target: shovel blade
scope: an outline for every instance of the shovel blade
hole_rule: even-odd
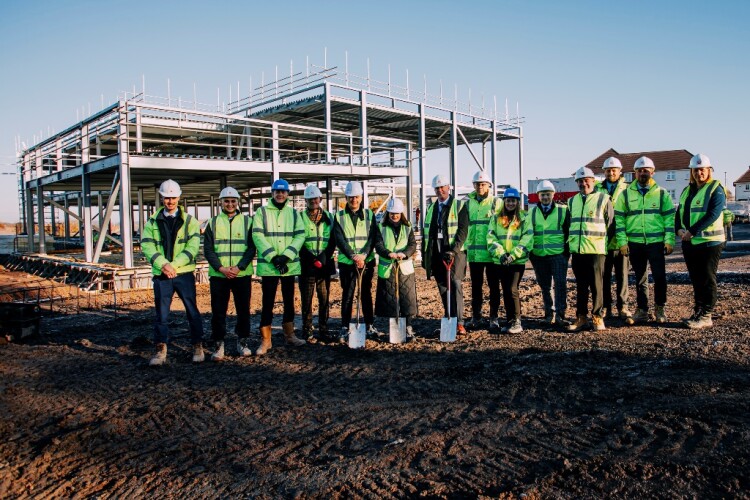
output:
[[[456,340],[457,324],[457,317],[451,318],[441,318],[440,335],[440,342],[453,342]]]
[[[398,344],[406,342],[406,318],[390,318],[389,323],[389,339],[390,343],[394,344]]]
[[[366,332],[366,328],[365,324],[350,323],[349,327],[349,331],[348,346],[352,349],[357,349],[365,347]]]

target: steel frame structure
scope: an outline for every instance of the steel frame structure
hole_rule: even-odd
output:
[[[127,93],[117,102],[19,153],[19,198],[31,252],[46,253],[44,237],[34,240],[35,224],[43,232],[46,208],[54,228],[55,211],[63,211],[66,237],[70,235],[70,217],[80,221],[86,262],[97,263],[106,237],[123,247],[123,267],[133,268],[134,227],[143,228],[148,212],[159,207],[158,185],[168,177],[180,182],[184,207],[209,207],[212,215],[218,210],[215,195],[228,184],[240,189],[249,209],[267,194],[271,181],[282,176],[293,185],[292,195],[300,193],[306,183],[319,182],[331,208],[331,197],[341,191],[335,181],[360,180],[365,186],[365,199],[380,179],[405,179],[407,210],[412,215],[412,196],[416,180],[422,214],[426,207],[428,181],[425,177],[427,151],[448,148],[451,182],[454,186],[459,170],[458,151],[463,141],[479,169],[488,169],[494,186],[499,172],[497,144],[508,139],[518,141],[518,179],[523,179],[523,135],[520,117],[499,119],[496,112],[445,98],[418,91],[392,84],[359,77],[348,72],[338,76],[337,69],[309,66],[305,75],[294,74],[254,88],[249,96],[216,108],[169,98]],[[116,206],[120,214],[120,239],[106,232]],[[92,207],[98,207],[100,237],[95,243]],[[482,159],[477,158],[470,145],[482,143]],[[486,147],[490,146],[490,162],[486,164]]]

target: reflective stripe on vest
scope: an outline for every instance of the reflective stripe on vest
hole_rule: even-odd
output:
[[[568,201],[571,218],[568,242],[571,253],[606,255],[606,222],[604,216],[604,208],[609,195],[599,192],[593,192],[586,197],[584,204],[580,193],[576,195]]]
[[[403,252],[408,246],[408,236],[411,228],[406,226],[405,224],[401,224],[398,241],[397,242],[393,232],[393,228],[389,226],[381,225],[381,233],[385,248],[391,252],[399,253]],[[385,279],[389,278],[392,268],[392,260],[383,256],[379,256],[378,271],[378,277]]]
[[[372,221],[372,211],[369,209],[364,209],[364,224],[360,224],[359,217],[355,228],[350,215],[346,213],[346,208],[337,212],[336,216],[341,226],[346,240],[355,255],[360,253],[368,241],[370,229]],[[338,261],[345,264],[352,265],[355,263],[342,252],[339,252]],[[375,258],[374,253],[371,248],[370,253],[364,258],[367,263]]]
[[[489,194],[481,202],[476,200],[476,192],[469,194],[463,203],[466,203],[469,217],[469,224],[467,238],[464,246],[467,251],[467,258],[468,262],[492,262],[492,258],[487,249],[487,233],[490,220],[502,205],[502,200]]]
[[[704,185],[696,194],[692,200],[690,208],[690,225],[693,226],[701,218],[706,215],[710,199],[716,189],[720,187],[720,182],[715,180]],[[723,215],[719,214],[715,220],[704,230],[693,236],[691,241],[693,245],[696,245],[708,242],[722,242],[726,241],[723,222]],[[684,189],[680,199],[680,212],[678,215],[680,227],[686,229],[683,224],[682,218],[685,208],[685,202],[689,193],[690,185]]]
[[[534,233],[534,242],[532,251],[532,255],[539,256],[558,255],[564,253],[564,232],[562,228],[564,217],[565,207],[558,205],[555,209],[545,220],[538,205],[532,209],[531,215],[532,219],[532,226]],[[539,211],[539,217],[536,216]]]
[[[306,210],[302,210],[301,214],[305,230],[305,248],[314,255],[319,255],[325,251],[330,240],[331,226],[323,222],[316,224],[310,220],[309,216]],[[330,214],[323,209],[321,217],[326,216],[330,218]]]
[[[446,225],[446,228],[449,240],[449,244],[452,246],[455,242],[458,225],[458,214],[463,206],[463,202],[454,198],[450,208]],[[439,203],[437,201],[429,206],[427,212],[424,222],[424,234],[429,237],[432,217],[433,208]],[[463,250],[463,246],[457,250],[459,251]]]
[[[218,257],[223,267],[231,267],[237,265],[241,260],[247,248],[247,240],[250,229],[250,220],[249,216],[239,213],[230,220],[226,214],[223,213],[214,217],[209,220],[209,226],[214,236],[214,251]],[[243,276],[252,275],[253,271],[252,265],[248,265],[248,267],[240,272],[238,276]],[[223,274],[209,266],[209,276],[224,277]],[[243,221],[240,225],[235,223],[239,220]]]

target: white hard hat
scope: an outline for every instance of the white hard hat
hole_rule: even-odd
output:
[[[703,154],[695,154],[691,159],[689,167],[692,169],[699,168],[713,168],[710,161],[709,157]]]
[[[485,182],[491,184],[492,184],[492,180],[491,182],[489,175],[485,172],[483,171],[479,171],[474,174],[472,181],[474,183],[480,183]]]
[[[547,180],[543,180],[537,185],[536,192],[538,193],[547,191],[556,192],[555,186],[554,185],[551,181]]]
[[[649,169],[655,170],[655,166],[652,160],[645,156],[641,156],[643,157],[638,158],[635,163],[634,165],[634,169],[647,168],[651,168]]]
[[[580,167],[575,173],[575,179],[576,181],[584,178],[595,178],[595,176],[593,172],[590,168],[586,167]]]
[[[232,187],[225,187],[221,192],[219,197],[220,199],[227,198],[235,198],[239,200],[240,196],[236,189]]]
[[[304,199],[322,198],[322,194],[320,190],[316,185],[311,184],[305,187],[304,194]]]
[[[181,189],[178,183],[172,179],[168,179],[161,184],[159,190],[159,194],[163,197],[179,197],[181,194]]]
[[[436,188],[444,186],[450,186],[450,182],[448,178],[445,176],[441,175],[437,175],[433,178],[432,183],[432,188]]]
[[[347,185],[344,192],[345,196],[349,197],[354,196],[363,196],[363,190],[362,185],[358,182],[350,181]]]
[[[617,168],[622,169],[622,165],[619,159],[615,157],[610,157],[605,160],[602,168],[604,169],[611,168]]]
[[[403,203],[400,199],[396,198],[392,198],[388,203],[386,208],[387,212],[394,213],[405,213],[405,208]]]

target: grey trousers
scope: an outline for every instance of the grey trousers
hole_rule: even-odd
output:
[[[543,256],[536,256],[532,254],[530,259],[536,275],[536,280],[541,289],[545,313],[545,316],[554,313],[564,317],[566,313],[567,305],[567,280],[568,260],[563,254]],[[553,279],[554,281],[554,301],[553,303],[551,291]]]

